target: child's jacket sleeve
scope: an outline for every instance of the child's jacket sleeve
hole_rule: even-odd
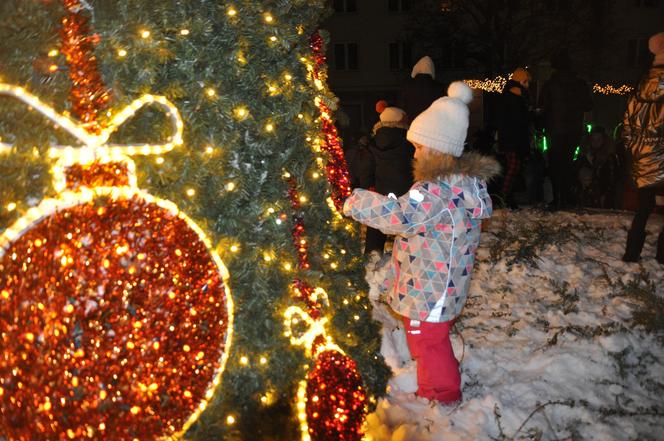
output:
[[[408,237],[426,230],[428,226],[432,226],[439,222],[442,215],[451,216],[440,196],[436,196],[431,193],[420,183],[415,183],[407,193],[397,199],[392,196],[385,196],[371,191],[360,189],[355,189],[350,197],[345,201],[343,213],[366,225],[380,230],[386,234]]]

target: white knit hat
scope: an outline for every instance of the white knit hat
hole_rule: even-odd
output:
[[[427,74],[431,76],[431,77],[435,79],[435,66],[433,60],[428,56],[423,56],[415,65],[412,70],[411,75],[412,78],[419,74]]]
[[[469,109],[467,105],[472,101],[472,90],[464,82],[455,81],[448,87],[448,96],[440,98],[433,102],[430,107],[418,115],[411,124],[407,134],[407,139],[412,142],[458,157],[462,155],[469,122]]]
[[[405,111],[397,107],[387,107],[381,112],[380,117],[380,121],[384,123],[398,123],[404,121],[406,117]]]

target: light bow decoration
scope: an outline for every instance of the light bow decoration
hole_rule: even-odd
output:
[[[202,230],[173,203],[153,196],[137,188],[134,166],[128,155],[162,153],[182,144],[183,123],[176,107],[163,97],[145,95],[113,116],[105,129],[90,134],[85,127],[62,115],[20,87],[0,83],[0,93],[21,100],[75,137],[84,147],[54,146],[49,153],[58,160],[52,170],[58,198],[44,200],[7,229],[0,238],[0,431],[11,439],[70,439],[87,437],[101,439],[151,439],[182,436],[205,408],[222,376],[232,338],[233,305],[227,285],[229,273]],[[109,136],[144,105],[157,104],[168,113],[174,134],[162,144],[108,145]]]
[[[306,311],[298,306],[291,306],[284,312],[286,332],[291,344],[304,347],[307,354],[315,360],[314,367],[308,373],[306,379],[299,383],[296,406],[303,441],[333,440],[348,441],[359,441],[362,437],[362,427],[367,411],[367,394],[355,362],[326,335],[325,327],[327,320],[321,313],[322,308],[329,304],[327,293],[320,287],[313,288],[306,281],[296,278],[291,286],[291,298],[306,305]],[[292,240],[297,251],[299,268],[305,270],[310,267],[308,256],[304,222],[295,179],[288,173],[284,173],[288,186],[288,194],[293,212]]]

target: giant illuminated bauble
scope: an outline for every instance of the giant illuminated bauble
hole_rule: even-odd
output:
[[[32,209],[0,238],[0,434],[11,439],[154,439],[184,432],[205,407],[219,381],[229,350],[232,325],[232,305],[227,286],[227,272],[198,227],[173,204],[119,181],[119,186],[109,185],[63,192],[57,199],[49,199]]]

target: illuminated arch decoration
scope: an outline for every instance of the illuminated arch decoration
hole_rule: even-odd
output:
[[[100,134],[92,134],[74,121],[62,115],[20,87],[0,83],[0,93],[21,100],[73,135],[84,147],[54,146],[49,153],[58,160],[52,171],[58,198],[44,199],[0,235],[0,426],[8,438],[60,439],[65,438],[150,439],[182,436],[206,407],[220,381],[230,350],[233,325],[233,305],[228,286],[229,273],[202,230],[172,202],[157,198],[138,188],[131,154],[163,154],[182,143],[183,124],[177,108],[164,97],[145,95],[114,115]],[[141,108],[152,103],[166,110],[174,133],[164,144],[108,145],[109,136]]]

